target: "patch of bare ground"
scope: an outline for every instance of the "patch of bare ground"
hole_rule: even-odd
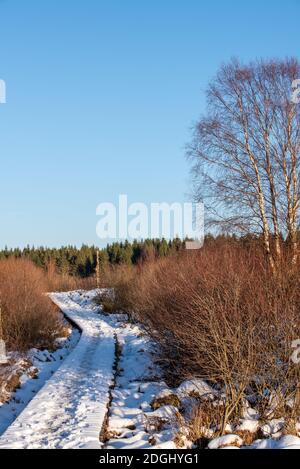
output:
[[[112,392],[115,388],[117,378],[120,372],[119,363],[120,363],[120,359],[122,352],[122,347],[118,339],[117,335],[115,335],[115,359],[113,367],[114,374],[113,381],[110,387],[109,392],[109,399],[107,405],[107,410],[99,436],[100,442],[105,446],[109,441],[111,439],[119,436],[118,432],[110,430],[109,423],[110,409],[113,397],[112,396]]]
[[[4,403],[9,401],[13,393],[19,388],[21,384],[20,380],[23,375],[26,375],[30,378],[34,379],[38,373],[38,369],[32,365],[31,361],[26,358],[21,359],[11,359],[8,363],[4,365],[0,365],[0,403]]]
[[[153,400],[150,405],[151,405],[152,409],[155,410],[159,409],[160,407],[170,405],[179,408],[181,404],[179,397],[175,394],[171,393],[167,395],[162,397],[158,397]]]

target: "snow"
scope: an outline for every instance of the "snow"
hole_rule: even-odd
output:
[[[267,437],[273,436],[274,437],[281,436],[281,431],[283,430],[285,422],[284,418],[279,418],[281,419],[273,419],[269,421],[261,427],[261,431],[262,431],[264,436]]]
[[[68,338],[60,339],[60,348],[51,353],[46,350],[42,351],[33,348],[25,357],[14,353],[8,353],[8,359],[15,362],[8,369],[10,376],[24,368],[23,364],[25,360],[29,359],[33,366],[29,368],[20,377],[21,386],[13,394],[8,402],[0,403],[0,434],[1,436],[24,409],[46,382],[55,372],[60,366],[62,362],[78,342],[80,335],[78,330],[74,328]],[[39,372],[34,378],[30,377],[30,372]]]
[[[226,435],[216,438],[209,443],[208,446],[209,449],[216,449],[228,447],[241,447],[243,443],[243,441],[238,435],[230,434]]]
[[[116,322],[115,315],[111,315],[107,320],[114,325],[116,335],[121,352],[117,372],[115,386],[111,393],[112,397],[109,414],[108,429],[111,436],[105,447],[109,449],[123,449],[163,447],[175,448],[173,441],[173,434],[170,430],[167,422],[174,413],[171,409],[153,411],[150,405],[152,401],[161,391],[166,389],[167,385],[162,381],[160,368],[154,363],[155,351],[155,346],[141,327],[127,322]],[[165,421],[170,433],[161,431],[156,436],[157,424],[163,425]]]
[[[251,433],[255,433],[258,431],[259,427],[259,422],[258,420],[250,419],[241,419],[241,422],[236,429],[238,431],[247,431]]]
[[[290,435],[286,435],[288,436],[285,436],[278,441],[276,446],[278,450],[279,449],[300,449],[300,438],[295,436]]]
[[[245,431],[251,433],[256,433],[258,430],[260,426],[259,417],[260,417],[258,411],[250,407],[250,404],[246,401],[244,401],[243,406],[242,417],[244,417],[240,419],[240,424],[236,427],[236,431]]]
[[[212,399],[215,395],[215,391],[204,381],[200,379],[195,379],[191,380],[187,380],[185,381],[177,388],[176,393],[179,397],[184,397],[189,395],[193,395],[198,396],[202,398]]]
[[[243,409],[243,418],[247,420],[259,420],[259,418],[260,416],[258,411],[250,407],[249,403],[247,403],[247,407]]]
[[[292,435],[287,435],[278,440],[272,439],[257,440],[252,444],[251,448],[254,449],[300,449],[300,438]]]
[[[109,390],[113,380],[113,367],[115,351],[114,329],[106,323],[96,311],[96,307],[91,306],[91,299],[96,292],[92,292],[85,296],[80,292],[51,294],[51,298],[71,320],[81,328],[82,334],[77,346],[69,355],[58,370],[30,402],[21,414],[0,438],[0,448],[100,448],[99,434],[106,414]]]

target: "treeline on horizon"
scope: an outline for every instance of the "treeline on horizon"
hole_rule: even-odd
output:
[[[36,266],[46,269],[51,265],[54,265],[58,273],[65,275],[88,277],[95,273],[97,262],[97,250],[99,253],[99,260],[100,266],[125,264],[128,265],[133,265],[141,263],[145,260],[157,257],[163,257],[179,251],[185,249],[185,242],[178,238],[168,241],[164,239],[149,239],[142,241],[134,241],[131,243],[127,241],[121,242],[116,242],[108,245],[104,248],[100,249],[95,246],[89,246],[84,244],[79,248],[75,246],[62,246],[61,248],[35,247],[28,246],[22,249],[18,248],[10,249],[6,248],[0,251],[0,260],[12,257],[17,258],[26,258],[31,260]]]
[[[29,259],[36,265],[47,270],[51,264],[59,274],[65,275],[78,276],[84,278],[95,274],[97,262],[97,250],[99,253],[99,261],[101,268],[110,265],[135,265],[143,263],[147,260],[169,256],[185,249],[185,241],[175,237],[175,239],[168,241],[164,239],[148,239],[143,241],[123,242],[116,242],[108,245],[104,248],[100,249],[95,246],[82,245],[80,248],[73,246],[64,246],[60,248],[53,248],[28,246],[22,249],[18,248],[10,249],[6,248],[0,251],[0,260],[12,257],[17,258],[25,258]],[[261,244],[261,237],[250,234],[241,237],[226,234],[214,236],[208,233],[205,237],[204,244],[237,243],[247,247]]]

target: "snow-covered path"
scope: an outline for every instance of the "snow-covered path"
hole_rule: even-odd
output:
[[[97,313],[90,300],[81,298],[81,292],[75,292],[71,295],[57,293],[50,295],[52,299],[68,317],[80,327],[82,333],[79,343],[63,363],[59,369],[31,401],[22,413],[0,438],[0,448],[101,448],[99,436],[107,411],[107,404],[109,400],[109,391],[113,381],[113,368],[115,357],[115,344],[114,329]]]
[[[34,449],[39,448],[63,448],[67,449],[84,448],[98,449],[157,448],[176,448],[173,440],[178,428],[173,429],[176,409],[170,405],[154,411],[151,404],[156,395],[168,388],[162,380],[161,370],[155,362],[157,354],[156,346],[142,327],[129,321],[127,315],[121,314],[104,315],[95,303],[94,298],[98,291],[94,290],[89,292],[78,291],[51,294],[51,298],[70,320],[77,324],[83,333],[77,345],[54,374],[45,384],[15,420],[0,437],[0,448]],[[157,421],[165,424],[165,428],[157,433]]]

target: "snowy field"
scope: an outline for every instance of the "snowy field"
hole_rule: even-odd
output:
[[[9,402],[0,406],[0,448],[65,448],[122,449],[193,448],[190,429],[191,411],[197,402],[209,401],[214,405],[220,405],[220,398],[208,384],[198,379],[183,382],[177,389],[170,389],[163,380],[161,371],[156,361],[158,355],[155,346],[141,326],[129,322],[127,316],[120,314],[104,315],[94,301],[97,291],[85,292],[51,293],[51,298],[70,320],[77,324],[82,332],[80,337],[76,329],[54,354],[34,350],[30,352],[31,361],[40,372],[31,380],[26,374],[21,380],[21,387],[14,394]],[[255,433],[260,429],[263,438],[253,442],[250,447],[254,449],[277,448],[300,448],[300,437],[282,434],[282,421],[273,419],[261,425],[257,411],[246,404],[239,427],[227,429],[228,435],[213,439],[207,428],[207,448],[245,448],[243,433]]]

